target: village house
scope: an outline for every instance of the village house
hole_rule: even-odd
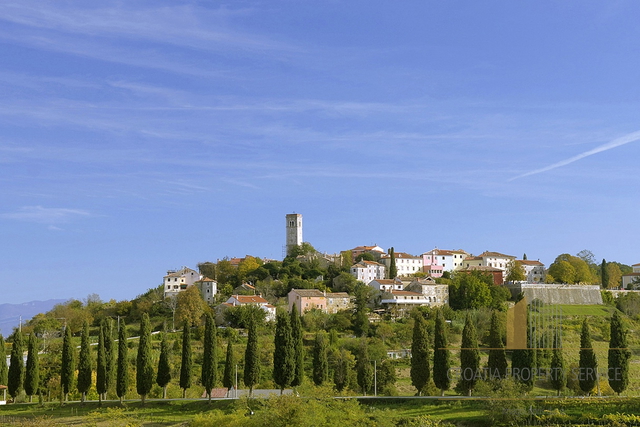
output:
[[[327,303],[325,294],[321,291],[317,289],[292,289],[288,295],[288,310],[290,313],[295,304],[296,309],[300,315],[309,310],[316,309],[326,312]]]
[[[402,252],[396,252],[394,255],[397,272],[397,276],[409,276],[423,271],[423,258],[420,256],[415,256]],[[388,272],[389,271],[391,260],[391,256],[388,254],[384,254],[380,259],[380,263],[384,264]]]
[[[351,274],[358,280],[368,284],[373,280],[380,279],[385,279],[386,269],[384,265],[376,262],[363,260],[351,266]]]
[[[275,306],[271,305],[267,300],[263,298],[259,295],[232,295],[223,305],[223,307],[233,307],[251,305],[258,307],[266,312],[265,320],[269,321],[275,321],[276,315],[276,310]]]
[[[444,271],[452,272],[463,268],[463,261],[469,254],[462,250],[444,250],[435,248],[433,250],[426,252],[421,255],[423,259],[423,271],[431,276],[436,278],[441,277]]]
[[[201,280],[201,275],[196,271],[187,267],[183,267],[179,270],[169,270],[163,279],[163,283],[164,297],[175,297],[180,292],[185,290],[189,287],[194,285],[196,282]]]
[[[519,260],[524,270],[527,283],[544,283],[546,275],[545,265],[539,261],[535,260]]]
[[[640,263],[632,265],[633,272],[629,273],[622,276],[622,289],[630,289],[639,286],[635,285],[631,285],[635,282],[640,281]]]

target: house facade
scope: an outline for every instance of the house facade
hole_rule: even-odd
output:
[[[373,255],[374,259],[379,260],[385,253],[384,249],[376,245],[371,246],[359,246],[354,248],[350,250],[352,257],[352,263],[355,263],[358,256],[364,253],[369,253]]]
[[[546,278],[546,274],[545,265],[539,261],[533,260],[519,260],[524,270],[527,283],[544,283]]]
[[[445,284],[438,284],[431,278],[417,278],[405,288],[406,291],[410,291],[420,293],[426,298],[428,307],[436,307],[448,304],[449,298],[449,286]]]
[[[232,295],[224,304],[228,307],[232,307],[249,305],[253,305],[258,307],[266,312],[265,320],[269,321],[275,321],[276,315],[276,309],[274,305],[269,304],[267,300],[263,298],[259,295]]]
[[[372,280],[385,279],[386,269],[385,265],[375,262],[362,260],[351,267],[351,273],[356,279],[365,283],[365,284],[369,284]]]
[[[326,293],[326,312],[329,314],[334,314],[342,310],[347,310],[352,308],[351,298],[349,294],[344,292],[337,292],[333,293]]]
[[[463,261],[469,254],[462,250],[444,250],[436,248],[428,252],[422,254],[424,269],[423,271],[433,277],[441,277],[444,271],[452,272],[457,270],[463,268]]]
[[[638,286],[633,284],[635,280],[636,281],[640,281],[640,263],[632,265],[632,269],[633,269],[632,273],[626,274],[622,276],[622,288],[625,289],[638,288]]]
[[[423,260],[422,256],[415,256],[402,252],[396,252],[394,255],[397,272],[397,276],[408,276],[423,271]],[[385,254],[380,259],[380,263],[384,264],[388,272],[389,270],[391,262],[391,258],[389,254]]]
[[[195,283],[199,286],[199,288],[204,301],[210,304],[214,302],[214,298],[217,293],[217,282],[209,278],[206,277]]]
[[[185,290],[189,287],[194,285],[196,282],[201,280],[200,274],[196,271],[187,267],[183,267],[179,270],[169,270],[163,278],[164,297],[175,297],[180,292]]]
[[[369,282],[369,286],[370,286],[380,292],[389,292],[393,290],[404,290],[405,284],[401,280],[397,279],[377,279]]]
[[[325,294],[321,291],[317,289],[292,289],[288,295],[288,311],[291,312],[295,303],[296,309],[300,315],[309,310],[316,309],[326,312],[327,308],[327,302]]]

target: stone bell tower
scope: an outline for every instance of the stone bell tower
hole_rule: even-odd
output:
[[[286,254],[288,255],[292,249],[296,246],[300,246],[303,242],[302,231],[302,215],[294,213],[292,214],[286,214]]]

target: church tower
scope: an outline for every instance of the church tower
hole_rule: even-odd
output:
[[[300,246],[303,242],[302,231],[302,214],[286,214],[286,254],[288,255],[292,249],[296,246]]]

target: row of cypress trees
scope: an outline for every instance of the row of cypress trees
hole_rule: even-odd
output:
[[[479,379],[497,380],[507,378],[509,373],[506,353],[501,332],[502,327],[499,315],[495,310],[492,315],[489,336],[488,362],[486,370],[482,371],[480,365],[480,350],[478,346],[478,337],[473,318],[468,313],[463,331],[460,353],[460,374],[456,390],[467,395],[471,395]],[[629,364],[631,353],[627,346],[627,331],[619,312],[615,311],[610,322],[610,340],[608,354],[608,382],[612,389],[619,394],[627,388],[629,383]],[[427,323],[423,315],[419,313],[414,316],[415,320],[413,332],[411,367],[410,373],[412,383],[421,395],[425,392],[431,378],[429,342]],[[446,325],[442,312],[438,310],[435,315],[433,370],[433,383],[441,390],[441,394],[451,386],[451,364],[446,331]],[[589,393],[598,385],[597,360],[591,341],[588,322],[585,317],[581,330],[578,371],[572,373],[577,375],[579,386],[583,392]],[[528,391],[533,388],[536,377],[536,348],[513,349],[511,375]],[[552,387],[559,393],[567,386],[567,376],[560,335],[556,334],[553,338],[553,342],[549,377]]]

